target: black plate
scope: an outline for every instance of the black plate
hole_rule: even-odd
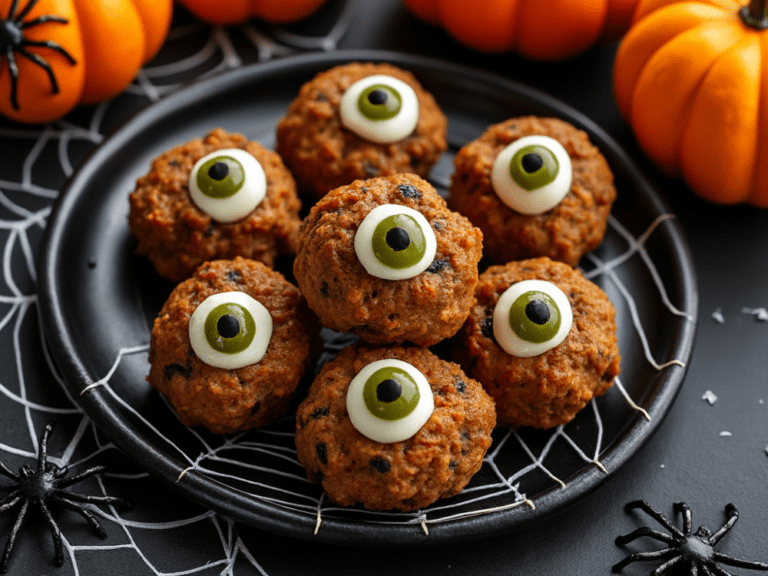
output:
[[[439,61],[393,53],[355,51],[301,56],[238,70],[189,87],[145,109],[101,144],[73,176],[55,207],[47,231],[39,274],[43,324],[54,356],[70,388],[99,427],[125,453],[187,497],[231,518],[287,535],[356,545],[418,545],[481,537],[541,521],[597,488],[648,440],[666,415],[681,385],[693,343],[697,298],[693,266],[683,233],[664,202],[622,149],[591,121],[553,98],[506,79]],[[293,450],[292,415],[263,430],[225,439],[182,426],[162,399],[146,384],[149,326],[173,286],[158,278],[148,263],[132,255],[127,220],[127,194],[158,153],[219,126],[272,146],[275,123],[305,81],[333,65],[360,60],[389,62],[412,71],[435,96],[449,118],[450,151],[433,170],[432,181],[444,190],[457,148],[482,133],[487,126],[516,115],[533,114],[560,117],[586,130],[614,169],[619,196],[605,240],[595,252],[581,260],[584,271],[605,290],[616,306],[622,362],[621,384],[590,405],[564,429],[514,433],[497,430],[484,466],[461,495],[439,502],[416,514],[376,513],[333,506],[317,486],[307,482]],[[646,410],[650,420],[629,402],[629,398]],[[679,361],[658,369],[651,360],[660,364]]]

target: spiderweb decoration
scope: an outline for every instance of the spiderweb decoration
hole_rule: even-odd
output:
[[[0,171],[0,245],[2,249],[2,278],[0,282],[0,345],[5,352],[0,367],[0,459],[13,470],[36,457],[40,432],[52,415],[60,421],[49,449],[49,460],[58,466],[69,466],[74,472],[97,463],[116,462],[124,469],[83,483],[82,490],[97,495],[160,492],[153,507],[141,503],[129,514],[110,507],[89,508],[103,519],[110,536],[104,543],[84,531],[68,538],[67,522],[62,525],[67,568],[78,574],[95,555],[131,552],[154,574],[234,573],[239,565],[266,575],[255,555],[238,535],[236,522],[191,504],[168,506],[173,497],[123,457],[89,419],[59,374],[44,342],[38,312],[36,257],[55,197],[80,160],[131,111],[177,90],[190,78],[206,78],[251,62],[260,62],[306,50],[333,50],[350,24],[354,2],[330,2],[320,16],[328,22],[326,36],[304,36],[300,31],[249,24],[228,29],[207,27],[182,16],[176,19],[162,53],[140,72],[120,100],[122,114],[111,114],[114,101],[75,111],[68,118],[43,127],[29,128],[0,122],[0,153],[5,158]],[[82,394],[100,388],[188,466],[176,480],[182,484],[189,472],[202,474],[274,507],[311,519],[315,534],[323,529],[323,521],[330,518],[352,523],[362,521],[411,526],[417,535],[429,531],[429,526],[525,505],[535,514],[535,495],[552,488],[568,490],[568,476],[587,466],[609,473],[599,459],[608,438],[614,438],[637,417],[651,420],[641,405],[643,393],[632,395],[619,378],[605,397],[593,401],[572,423],[546,431],[496,431],[482,468],[461,494],[412,513],[381,513],[337,506],[327,499],[320,486],[310,483],[295,454],[292,414],[265,429],[222,438],[180,425],[166,403],[164,415],[148,418],[117,393],[113,384],[128,364],[138,362],[147,373],[148,326],[145,340],[121,348]],[[665,215],[631,233],[622,217],[611,217],[605,243],[583,261],[585,275],[603,287],[628,325],[620,327],[620,348],[628,363],[646,362],[658,371],[683,369],[681,360],[661,362],[653,357],[643,313],[633,296],[639,288],[627,285],[617,270],[629,266],[637,267],[661,300],[664,320],[679,316],[694,321],[670,301],[662,279],[646,249],[646,244],[673,216]],[[170,569],[142,543],[149,533],[177,530],[206,535],[206,544],[188,558],[189,565]],[[326,361],[354,338],[324,330]],[[444,193],[452,161],[448,153],[433,172],[433,183]],[[0,535],[8,534],[13,518],[0,517]],[[22,535],[16,556],[32,554]],[[618,410],[623,416],[608,423],[605,410]],[[22,559],[12,558],[10,572]],[[454,142],[453,153],[464,142]]]

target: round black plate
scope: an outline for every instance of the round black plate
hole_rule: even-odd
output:
[[[657,193],[616,143],[584,116],[548,96],[508,80],[452,64],[394,53],[354,51],[300,56],[238,70],[189,87],[145,109],[101,144],[73,176],[55,207],[47,232],[39,274],[42,318],[50,347],[69,387],[98,426],[125,453],[185,496],[229,517],[287,535],[355,545],[422,545],[484,536],[541,521],[598,487],[647,441],[666,415],[681,385],[693,343],[697,298],[693,268],[682,231]],[[600,247],[581,261],[584,272],[605,290],[616,306],[622,362],[621,382],[561,430],[511,432],[498,429],[483,467],[463,493],[414,514],[372,513],[356,508],[343,509],[326,500],[319,486],[309,483],[293,452],[292,414],[264,430],[225,439],[182,426],[160,396],[145,381],[150,324],[173,286],[157,277],[149,263],[132,255],[132,244],[127,225],[128,194],[157,154],[219,126],[273,146],[275,124],[303,83],[322,70],[350,61],[385,61],[410,70],[436,98],[449,118],[450,150],[432,172],[432,181],[443,190],[452,169],[451,157],[461,145],[479,136],[489,125],[517,115],[534,114],[560,117],[586,130],[614,169],[619,196],[606,237]],[[645,408],[650,420],[630,400]]]

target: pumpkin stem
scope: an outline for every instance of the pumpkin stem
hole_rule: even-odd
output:
[[[760,30],[764,30],[768,29],[768,8],[766,8],[767,0],[750,0],[749,4],[740,9],[739,14],[744,24],[752,28]]]

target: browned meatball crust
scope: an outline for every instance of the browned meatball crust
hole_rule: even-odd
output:
[[[424,90],[411,73],[387,64],[351,63],[322,72],[304,85],[284,116],[277,124],[277,150],[296,179],[301,193],[317,199],[330,190],[356,180],[410,171],[425,178],[446,148],[447,120],[430,93]],[[362,78],[379,74],[385,74],[403,81],[414,89],[419,103],[419,117],[417,125],[412,134],[403,140],[392,144],[378,144],[364,139],[341,124],[340,101],[345,90]]]
[[[298,289],[286,281],[283,276],[258,262],[238,257],[234,260],[222,260],[206,263],[199,268],[192,277],[178,285],[171,294],[154,322],[149,351],[150,372],[147,378],[149,383],[167,397],[183,424],[190,426],[203,425],[214,433],[227,434],[267,425],[286,411],[304,374],[313,367],[319,347],[319,326],[314,315],[307,307]],[[272,317],[273,331],[266,353],[258,363],[230,370],[209,365],[198,358],[191,347],[189,335],[190,316],[205,299],[213,294],[229,291],[242,291],[264,305]]]
[[[296,447],[299,460],[306,467],[310,480],[321,482],[329,497],[340,506],[359,503],[371,510],[413,510],[425,507],[440,498],[458,494],[478,470],[491,443],[491,435],[495,422],[493,402],[477,382],[467,377],[456,364],[441,360],[426,349],[397,347],[389,349],[352,346],[342,351],[337,358],[325,364],[313,383],[308,397],[300,406],[297,413]],[[346,397],[348,386],[356,374],[369,363],[386,358],[394,358],[410,363],[425,375],[433,391],[435,406],[433,414],[417,433],[407,440],[393,443],[380,443],[367,438],[354,427],[347,412]]]
[[[153,161],[149,173],[138,179],[135,190],[130,194],[129,226],[138,243],[135,253],[148,257],[160,275],[177,283],[189,277],[199,265],[208,260],[240,256],[261,261],[271,267],[279,253],[295,253],[295,241],[301,221],[298,214],[301,206],[293,178],[278,155],[239,134],[229,134],[220,129],[214,129],[206,136],[178,146],[162,154]],[[241,148],[252,154],[261,164],[267,179],[266,198],[246,217],[234,223],[218,223],[194,204],[189,195],[189,179],[192,168],[199,159],[212,152],[227,148]]]
[[[445,202],[429,183],[414,175],[400,174],[387,177],[355,182],[332,191],[317,202],[302,225],[294,267],[294,275],[309,305],[317,314],[324,326],[337,330],[354,332],[367,342],[379,344],[409,342],[426,347],[452,335],[462,326],[471,305],[482,249],[482,234],[462,216],[447,209]],[[368,274],[355,253],[354,238],[359,225],[373,208],[387,203],[403,205],[419,211],[431,225],[436,237],[437,249],[433,262],[427,270],[412,278],[404,280],[385,280]]]
[[[579,272],[564,264],[543,257],[490,268],[480,276],[476,290],[476,300],[469,317],[453,343],[453,356],[470,376],[477,379],[495,400],[499,424],[511,428],[526,426],[549,428],[569,422],[594,397],[602,395],[612,386],[614,378],[619,372],[620,359],[616,334],[615,310],[603,291]],[[493,335],[493,311],[500,297],[509,286],[517,282],[531,279],[545,280],[555,284],[568,297],[573,311],[573,324],[568,336],[557,346],[538,356],[523,358],[510,355],[499,346]]]
[[[591,144],[586,133],[561,120],[553,118],[523,117],[511,119],[490,127],[476,140],[461,148],[454,160],[455,170],[452,176],[448,206],[463,214],[484,232],[484,253],[496,263],[543,256],[575,266],[583,255],[596,247],[603,238],[609,213],[616,196],[612,173],[605,159],[596,147]],[[562,144],[572,160],[573,176],[571,189],[557,206],[539,215],[523,215],[505,205],[496,194],[491,183],[491,169],[498,153],[515,140],[528,135],[547,135]]]

